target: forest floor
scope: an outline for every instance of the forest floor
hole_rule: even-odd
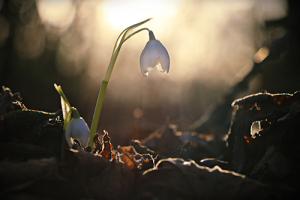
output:
[[[0,199],[137,199],[293,199],[297,199],[300,186],[299,180],[300,176],[300,133],[300,93],[288,94],[271,94],[264,92],[247,96],[233,102],[233,113],[229,133],[223,138],[216,135],[200,135],[193,132],[182,132],[176,129],[176,125],[167,125],[155,131],[147,138],[142,141],[133,141],[127,146],[113,147],[110,142],[111,138],[106,134],[94,137],[95,149],[91,152],[84,148],[76,141],[71,149],[65,148],[62,152],[63,124],[62,112],[48,113],[40,111],[29,110],[21,103],[19,94],[13,94],[9,88],[3,87],[0,96],[0,173]]]

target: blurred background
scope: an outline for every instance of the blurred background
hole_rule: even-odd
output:
[[[287,2],[283,0],[146,0],[14,0],[6,1],[0,0],[0,84],[10,88],[14,92],[20,92],[24,104],[30,109],[54,112],[60,109],[60,98],[53,86],[54,83],[61,85],[72,106],[76,107],[90,127],[95,105],[102,79],[108,65],[115,41],[122,30],[131,25],[149,18],[154,18],[143,27],[149,27],[168,50],[171,61],[170,74],[164,74],[155,69],[149,73],[149,77],[142,77],[139,66],[139,57],[148,39],[148,32],[142,32],[134,36],[123,45],[108,86],[98,128],[99,134],[104,129],[108,131],[114,145],[127,145],[131,139],[142,139],[158,128],[168,123],[176,124],[179,130],[186,130],[208,110],[220,103],[226,94],[252,70],[254,57],[260,63],[268,53],[268,48],[274,40],[283,36],[287,32],[285,27],[265,28],[265,21],[276,20],[286,16],[289,8]],[[294,93],[300,82],[286,75],[281,79],[276,79],[283,74],[276,72],[275,68],[261,73],[254,77],[246,91],[238,94],[237,98],[266,89],[270,93],[285,92]]]

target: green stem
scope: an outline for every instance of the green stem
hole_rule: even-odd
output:
[[[90,130],[90,137],[88,146],[89,145],[93,150],[93,140],[94,136],[96,133],[99,120],[103,103],[106,90],[109,80],[111,76],[112,72],[113,69],[122,44],[121,42],[118,47],[115,51],[115,52],[111,58],[110,62],[103,80],[102,81],[102,82],[98,96],[94,113]]]
[[[101,111],[104,98],[108,82],[108,81],[103,80],[101,85],[95,109],[91,126],[90,131],[90,136],[89,145],[92,149],[93,147],[93,138],[96,133]]]
[[[73,119],[77,119],[80,118],[80,115],[78,111],[75,107],[71,107],[71,112],[72,110],[71,114],[72,112],[72,117]]]
[[[112,72],[113,69],[117,58],[121,48],[122,44],[121,42],[120,44],[113,55],[111,59],[108,67],[104,77],[103,81],[109,82]]]
[[[98,123],[100,116],[106,90],[108,82],[109,82],[115,63],[121,48],[124,42],[134,35],[144,30],[146,30],[151,31],[147,28],[144,28],[137,31],[133,33],[128,36],[127,35],[130,31],[145,23],[149,21],[151,19],[148,19],[124,29],[118,37],[113,50],[109,65],[108,67],[101,85],[97,100],[95,109],[90,130],[90,136],[89,145],[93,150],[93,139],[95,134],[96,134]]]
[[[111,76],[112,72],[113,69],[122,44],[121,42],[118,47],[115,51],[115,52],[112,56],[108,67],[101,85],[97,100],[95,109],[90,130],[90,137],[88,146],[89,145],[93,150],[93,140],[94,136],[96,133],[99,120],[103,103],[106,90],[109,80]]]

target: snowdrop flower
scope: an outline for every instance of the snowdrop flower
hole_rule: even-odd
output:
[[[140,65],[141,71],[144,76],[148,76],[148,74],[156,65],[160,72],[164,72],[167,73],[169,72],[170,64],[170,58],[168,53],[166,49],[161,43],[159,40],[156,40],[154,35],[152,31],[149,31],[149,40],[146,45],[141,54],[140,59]]]
[[[80,116],[77,110],[75,109],[73,113],[73,117],[70,122],[66,130],[65,137],[66,135],[66,140],[70,148],[72,145],[71,138],[76,139],[78,140],[83,147],[87,147],[89,141],[90,133],[89,129],[84,119],[81,117]]]

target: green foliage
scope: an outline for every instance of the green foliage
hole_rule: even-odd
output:
[[[67,127],[70,122],[72,113],[72,110],[69,102],[64,94],[62,89],[61,86],[59,86],[55,84],[54,85],[54,86],[57,91],[61,97],[61,104],[63,116],[64,122],[64,131],[65,131]]]

